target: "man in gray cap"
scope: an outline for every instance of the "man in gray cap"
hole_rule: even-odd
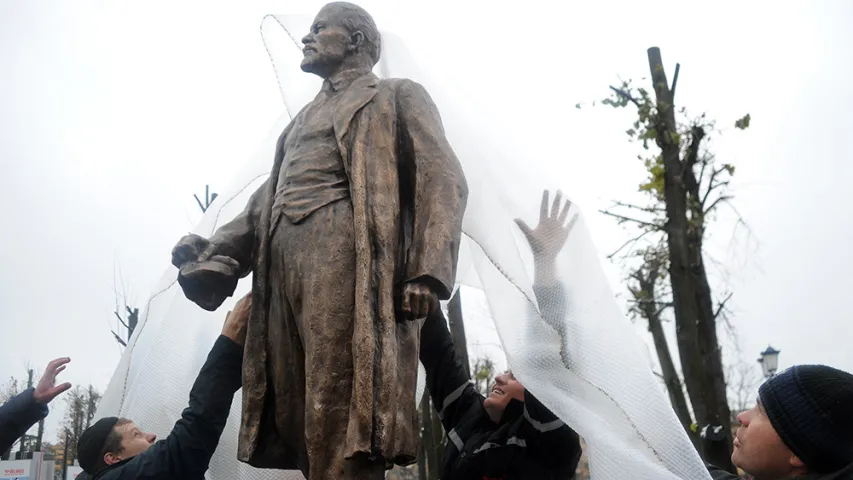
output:
[[[228,314],[221,336],[217,339],[191,390],[189,404],[169,435],[162,441],[156,443],[156,435],[142,431],[134,422],[128,419],[113,417],[102,418],[82,433],[78,443],[78,459],[81,467],[92,479],[105,480],[147,478],[202,479],[217,446],[229,413],[234,393],[241,387],[243,347],[245,341],[247,320],[251,307],[251,294],[238,301],[233,311]]]

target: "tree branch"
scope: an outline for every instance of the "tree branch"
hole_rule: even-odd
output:
[[[124,340],[121,339],[119,335],[118,335],[113,331],[110,332],[114,335],[115,340],[123,346],[125,347],[127,346]]]
[[[711,205],[703,210],[703,215],[706,215],[715,209],[719,203],[724,202],[730,200],[734,197],[730,195],[722,195],[713,201]]]
[[[691,129],[692,139],[687,151],[687,154],[685,158],[685,172],[689,171],[692,172],[692,168],[698,159],[699,149],[701,142],[704,139],[705,133],[704,129],[698,125],[694,125]]]
[[[636,105],[639,109],[640,105],[639,101],[633,98],[629,93],[622,90],[613,86],[608,87],[615,92],[615,93],[624,98],[630,101]]]
[[[612,213],[608,211],[604,210],[600,210],[600,213],[616,218],[620,223],[629,222],[633,222],[637,224],[658,230],[662,229],[661,225],[628,217]]]
[[[204,205],[196,194],[193,194],[194,197],[203,213],[206,213],[206,209],[205,205]]]
[[[676,89],[678,79],[680,70],[680,63],[677,63],[676,65],[674,74],[671,88],[670,90],[673,101],[674,100]]]
[[[617,249],[606,257],[607,259],[611,259],[617,254],[630,244],[633,246],[635,244],[645,236],[654,230],[645,230],[638,235],[630,239],[624,243]]]
[[[729,293],[718,305],[713,317],[715,321],[725,307],[725,304],[731,299],[733,294],[730,291]]]
[[[665,302],[667,303],[662,303],[658,309],[655,313],[656,316],[658,316],[662,313],[667,309],[674,306],[674,302]]]
[[[715,183],[715,180],[718,175],[724,171],[726,171],[725,167],[718,168],[714,168],[709,179],[707,190],[706,190],[700,203],[700,209],[705,210],[704,206],[708,199],[712,191],[722,186],[726,186],[730,183],[728,180],[720,182]]]
[[[129,329],[129,327],[123,320],[118,313],[119,312],[114,312],[115,316],[117,317],[119,321],[124,327]]]
[[[649,213],[664,213],[665,209],[659,207],[649,206],[645,207],[624,202],[620,201],[615,201],[614,204],[615,207],[622,207],[630,209],[637,210]]]

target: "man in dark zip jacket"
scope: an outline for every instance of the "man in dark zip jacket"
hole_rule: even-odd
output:
[[[164,440],[155,443],[156,435],[144,432],[131,420],[113,417],[102,418],[83,433],[78,443],[78,460],[84,471],[96,480],[165,479],[186,480],[203,479],[226,423],[234,395],[241,386],[243,350],[248,316],[251,309],[251,296],[247,295],[237,303],[233,311],[228,314],[221,336],[216,341],[191,390],[189,404],[169,435]]]
[[[737,415],[741,424],[734,441],[733,464],[759,480],[853,480],[853,374],[823,365],[797,365],[769,378],[759,389],[758,400],[753,408]],[[713,480],[733,480],[739,477],[709,465]]]
[[[14,397],[0,407],[0,452],[5,452],[12,446],[17,439],[21,437],[32,427],[41,420],[47,417],[49,410],[47,405],[60,394],[71,388],[71,384],[66,382],[60,385],[55,385],[57,375],[62,372],[70,361],[66,356],[50,362],[36,387],[28,389]]]
[[[573,477],[582,453],[578,435],[551,412],[517,381],[509,371],[495,377],[495,386],[485,398],[476,391],[456,355],[452,339],[440,309],[436,309],[427,319],[422,329],[420,357],[427,374],[427,387],[448,435],[447,446],[444,453],[441,479],[448,480],[568,479]],[[539,225],[534,229],[519,221],[519,226],[532,246],[536,266],[534,286],[540,305],[551,303],[542,307],[543,315],[552,317],[561,310],[564,297],[554,271],[555,256],[564,245],[573,222],[565,225],[569,209],[568,201],[561,210],[560,192],[556,196],[549,215],[548,210],[548,194],[546,190],[543,199]]]

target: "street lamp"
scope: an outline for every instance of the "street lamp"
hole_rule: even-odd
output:
[[[778,358],[780,351],[775,349],[769,345],[765,351],[761,352],[761,356],[758,360],[762,367],[764,376],[769,379],[775,375],[778,367]]]

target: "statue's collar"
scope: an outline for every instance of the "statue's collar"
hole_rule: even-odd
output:
[[[357,68],[338,72],[328,79],[323,82],[323,90],[332,93],[337,93],[346,89],[357,79],[371,73],[371,70],[367,68]]]

